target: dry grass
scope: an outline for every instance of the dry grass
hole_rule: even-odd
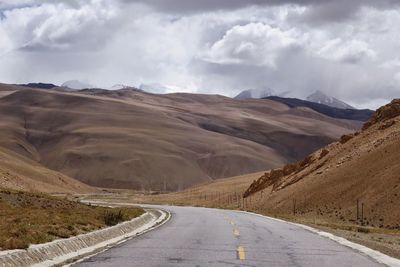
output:
[[[140,208],[121,208],[115,209],[100,207],[90,206],[67,200],[48,196],[44,194],[38,194],[5,190],[0,190],[0,250],[26,248],[31,244],[35,244],[47,242],[60,238],[65,238],[99,229],[108,225],[112,225],[122,221],[131,219],[144,213],[144,210]],[[107,219],[112,213],[116,219],[110,223]]]

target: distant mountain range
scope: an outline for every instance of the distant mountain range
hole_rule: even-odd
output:
[[[312,102],[336,108],[345,109],[356,109],[348,104],[334,97],[326,95],[326,94],[319,90],[306,97],[306,100]],[[287,92],[280,94],[276,94],[271,88],[267,87],[260,87],[260,88],[244,90],[235,97],[233,98],[243,100],[243,99],[262,98],[273,96],[283,97],[286,96]]]
[[[345,109],[334,107],[327,105],[313,102],[299,99],[295,98],[286,98],[274,96],[265,98],[275,101],[283,103],[292,108],[301,107],[306,107],[311,109],[317,112],[333,118],[342,119],[363,121],[367,121],[370,117],[374,111],[367,109],[362,110],[352,109]]]
[[[90,84],[77,80],[70,80],[63,83],[60,87],[50,83],[37,83],[20,84],[18,85],[31,88],[52,89],[64,91],[78,90],[98,88]],[[318,90],[306,97],[307,101],[316,103],[340,109],[355,109],[354,107],[334,97],[327,95],[321,91]],[[274,96],[282,98],[287,97],[288,92],[278,94],[272,89],[268,87],[261,87],[257,88],[245,90],[239,93],[234,99],[242,100],[249,99],[260,99]],[[147,84],[142,84],[137,88],[145,92],[159,94],[164,94],[172,91],[176,91],[176,88],[158,83],[151,83]],[[118,84],[106,89],[111,90],[118,90],[130,88],[135,88],[122,84]]]
[[[234,98],[239,100],[257,98],[265,98],[270,96],[274,96],[276,95],[274,91],[271,89],[267,87],[259,87],[261,88],[251,89],[245,90],[240,93],[235,97]]]
[[[49,83],[29,83],[27,84],[19,84],[19,86],[22,86],[32,88],[51,89],[52,89],[59,86]]]
[[[336,98],[329,96],[325,94],[321,91],[317,90],[306,98],[306,100],[317,103],[322,104],[333,107],[343,109],[355,109],[355,108],[340,100]]]

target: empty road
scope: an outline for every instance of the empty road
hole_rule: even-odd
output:
[[[232,211],[202,208],[161,206],[172,213],[172,218],[165,224],[157,229],[132,239],[74,265],[79,267],[100,266],[195,266],[306,266],[361,266],[365,267],[374,266],[383,266],[368,257],[340,244],[312,233],[300,227],[251,214]]]

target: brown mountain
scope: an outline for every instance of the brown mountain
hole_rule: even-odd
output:
[[[343,136],[340,141],[329,145],[311,154],[301,161],[266,173],[250,185],[244,196],[257,199],[257,205],[259,210],[266,213],[286,216],[295,212],[305,217],[317,218],[340,223],[349,223],[357,221],[357,200],[358,204],[358,222],[366,225],[394,229],[400,229],[400,210],[398,206],[400,199],[400,100],[394,100],[389,104],[377,110],[363,128],[361,132]],[[263,198],[259,198],[262,193]]]
[[[177,94],[158,95],[146,93],[133,88],[110,91],[99,89],[90,89],[74,92],[22,88],[16,86],[0,85],[0,91],[4,93],[0,99],[0,112],[2,120],[0,124],[0,146],[41,165],[94,186],[141,189],[159,189],[176,190],[205,181],[273,168],[298,159],[346,134],[358,129],[363,124],[358,121],[332,118],[305,107],[292,107],[269,99],[240,101],[217,95]]]
[[[37,191],[51,193],[86,193],[95,191],[97,190],[78,181],[58,172],[49,169],[36,162],[21,155],[6,149],[0,147],[0,188],[28,191]]]

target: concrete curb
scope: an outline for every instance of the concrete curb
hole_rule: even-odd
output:
[[[250,214],[261,217],[276,221],[293,225],[299,227],[316,234],[323,237],[334,241],[344,246],[350,247],[350,248],[359,252],[373,259],[378,262],[387,266],[394,267],[400,267],[400,260],[393,257],[391,257],[380,252],[364,246],[350,241],[344,238],[336,236],[330,233],[319,230],[309,226],[297,223],[287,221],[267,216],[247,211],[237,211],[237,212]]]
[[[130,221],[124,222],[114,226],[88,233],[65,239],[55,240],[51,242],[37,245],[31,245],[27,250],[13,250],[0,252],[0,266],[10,267],[19,266],[48,266],[61,265],[86,256],[95,253],[100,250],[122,242],[127,239],[148,231],[160,224],[164,221],[169,218],[169,214],[161,210],[157,210],[151,209],[141,216]]]

